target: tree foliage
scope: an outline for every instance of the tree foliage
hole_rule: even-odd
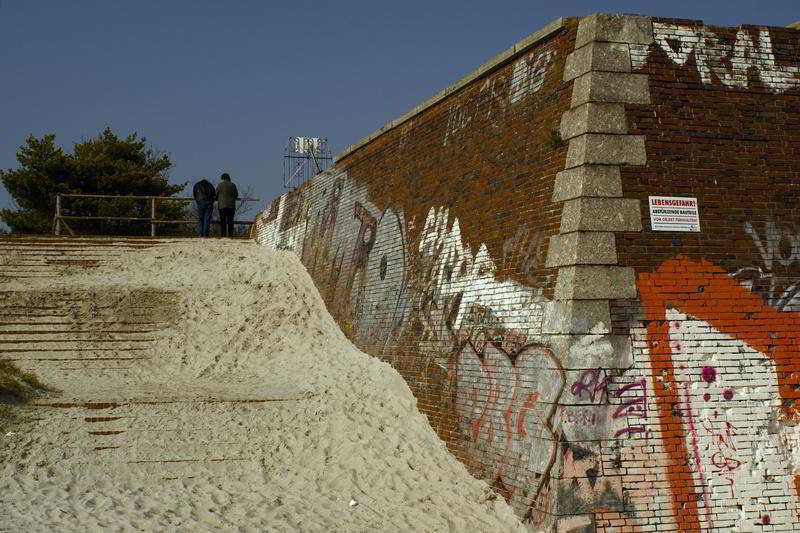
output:
[[[171,196],[182,190],[186,184],[169,184],[167,174],[172,164],[168,155],[155,153],[146,146],[146,139],[134,133],[122,139],[107,128],[97,137],[75,144],[72,153],[67,153],[55,144],[55,134],[50,134],[40,138],[29,136],[16,154],[20,168],[0,171],[0,179],[18,206],[18,210],[0,209],[0,217],[14,233],[48,233],[52,230],[57,194],[88,194],[146,196]],[[117,199],[101,201],[97,199],[62,199],[62,214],[80,216],[148,217],[149,202]],[[150,224],[140,221],[88,221],[69,223],[82,233],[105,234],[148,234]],[[159,202],[158,219],[183,217],[184,205],[176,202]]]

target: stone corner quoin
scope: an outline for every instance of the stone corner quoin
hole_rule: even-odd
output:
[[[292,250],[301,258],[335,319],[357,347],[392,364],[404,376],[435,431],[475,477],[485,480],[533,528],[546,531],[761,530],[797,530],[800,463],[799,377],[791,362],[798,356],[800,324],[800,166],[800,28],[747,25],[720,28],[699,21],[596,13],[582,18],[560,18],[503,52],[454,84],[339,154],[334,167],[274,201],[258,216],[252,235],[265,246]]]

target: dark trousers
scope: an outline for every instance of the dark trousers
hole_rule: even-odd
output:
[[[223,237],[233,237],[233,228],[234,216],[235,208],[219,208],[220,228],[222,238]]]
[[[207,201],[197,202],[198,220],[198,229],[197,227],[198,236],[203,237],[209,237],[210,233],[210,229],[213,210],[213,202]]]

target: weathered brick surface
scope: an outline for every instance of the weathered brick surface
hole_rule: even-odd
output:
[[[653,526],[660,532],[667,522],[679,530],[758,531],[794,531],[799,529],[794,455],[797,451],[794,402],[797,395],[798,303],[795,295],[800,274],[798,228],[800,172],[796,157],[800,150],[800,31],[756,27],[724,28],[705,26],[700,21],[653,20],[655,44],[640,50],[633,71],[648,75],[652,105],[627,105],[629,132],[645,136],[648,165],[621,169],[623,197],[641,199],[643,232],[616,235],[619,264],[636,268],[639,298],[612,304],[614,332],[632,336],[634,367],[647,370],[647,416],[640,423],[645,430],[635,436],[652,453],[622,461],[626,472],[644,471],[643,481],[669,481],[659,486],[645,485],[627,475],[622,480],[636,518],[626,523]],[[701,232],[652,232],[647,200],[652,195],[698,198]]]
[[[564,60],[574,47],[576,24],[572,22],[421,112],[336,161],[335,169],[321,175],[301,189],[280,198],[258,218],[257,239],[271,246],[292,249],[301,256],[336,319],[358,348],[391,362],[407,380],[434,429],[474,475],[486,480],[524,516],[542,524],[553,511],[550,477],[556,468],[556,437],[548,427],[561,391],[559,362],[543,343],[541,324],[544,304],[553,294],[556,271],[545,267],[549,237],[559,231],[562,205],[551,200],[556,173],[564,170],[567,146],[559,137],[561,115],[570,105],[572,83],[563,81]]]
[[[800,366],[798,362],[800,241],[797,224],[800,170],[796,162],[800,137],[800,31],[777,28],[715,28],[693,21],[595,15],[580,20],[568,19],[547,37],[529,39],[527,49],[512,49],[438,101],[388,127],[339,158],[335,167],[300,189],[275,200],[259,217],[254,232],[259,242],[299,254],[336,319],[358,348],[392,363],[407,380],[434,429],[473,474],[491,484],[536,531],[798,531],[796,468],[800,468],[796,399],[800,394]],[[698,198],[701,232],[652,232],[646,198],[652,195]]]

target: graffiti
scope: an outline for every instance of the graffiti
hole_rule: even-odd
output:
[[[339,209],[343,188],[343,180],[340,178],[335,180],[331,187],[329,193],[327,189],[322,191],[323,197],[327,196],[327,200],[322,202],[323,206],[318,210],[313,218],[314,227],[310,229],[308,237],[303,240],[304,245],[302,259],[305,264],[309,266],[310,271],[314,272],[320,263],[324,261],[326,250],[330,249]]]
[[[684,411],[687,417],[688,435],[691,444],[692,456],[694,460],[694,470],[700,481],[699,490],[701,490],[704,503],[704,509],[705,519],[708,523],[709,527],[713,528],[711,493],[698,442],[698,434],[695,421],[695,415],[692,409],[690,382],[686,381],[683,386],[684,402]],[[707,377],[704,372],[704,379]]]
[[[408,143],[409,135],[413,130],[415,121],[412,119],[403,124],[400,130],[400,133],[398,141],[398,152],[401,152],[405,148]]]
[[[615,419],[624,418],[628,419],[633,418],[647,418],[646,397],[646,379],[641,380],[624,385],[614,392],[615,398],[622,398],[626,392],[631,391],[636,392],[635,389],[641,389],[641,396],[635,396],[632,398],[624,400],[620,406],[616,408],[612,416]],[[626,436],[635,433],[641,433],[646,432],[646,426],[639,424],[635,424],[621,429],[615,432],[615,437]]]
[[[543,86],[548,67],[552,62],[556,53],[551,50],[545,50],[537,54],[533,52],[516,61],[514,65],[511,82],[509,90],[509,100],[512,105],[521,100],[526,96],[538,92]]]
[[[480,88],[479,93],[480,94],[478,106],[482,113],[485,113],[484,118],[490,122],[494,128],[499,127],[504,116],[507,110],[507,103],[504,97],[508,82],[507,77],[503,75],[487,78]]]
[[[592,411],[584,409],[568,410],[564,415],[564,420],[572,424],[580,424],[594,426],[602,422],[601,415],[596,411]]]
[[[543,229],[535,230],[529,229],[528,224],[525,223],[518,227],[514,234],[504,241],[502,249],[502,266],[504,271],[509,271],[518,268],[524,278],[533,281],[536,270],[540,267],[544,257],[544,251],[545,233]]]
[[[792,458],[779,458],[776,451],[781,449],[779,431],[767,431],[766,423],[793,425],[798,418],[798,408],[795,403],[800,385],[800,378],[793,365],[800,338],[800,318],[797,313],[777,311],[743,287],[723,269],[707,262],[678,257],[666,262],[654,272],[640,274],[638,283],[647,322],[647,343],[662,436],[660,445],[673,465],[690,465],[698,493],[695,499],[685,495],[686,480],[678,469],[665,470],[672,494],[673,510],[680,529],[689,529],[701,521],[711,527],[713,517],[729,512],[732,505],[738,514],[737,524],[741,526],[764,515],[791,517],[782,506],[768,500],[746,497],[741,488],[735,491],[734,498],[719,499],[712,496],[724,488],[731,491],[731,480],[750,491],[778,490],[787,495],[797,490],[799,480],[787,465]],[[748,401],[748,394],[776,388],[782,402],[777,410],[768,402]],[[737,353],[738,366],[724,371],[708,363],[710,357],[723,357],[726,352]],[[748,373],[748,393],[725,386],[731,370],[736,373],[729,379],[739,379],[742,373]],[[728,414],[763,422],[736,428]],[[746,413],[737,411],[737,407],[721,403],[732,401],[748,407]],[[719,302],[735,302],[735,306],[726,306],[724,314],[718,311]],[[714,339],[711,350],[702,343],[706,339]],[[768,332],[756,324],[772,324]],[[702,393],[703,403],[695,404]],[[684,275],[693,272],[691,279]]]
[[[280,203],[281,197],[276,198],[270,203],[266,217],[264,220],[265,223],[273,221],[277,219]]]
[[[762,262],[760,266],[740,268],[732,276],[750,291],[763,295],[769,304],[779,310],[799,310],[800,304],[800,283],[797,279],[797,275],[782,275],[778,270],[780,266],[785,270],[800,263],[800,234],[783,227],[778,227],[773,220],[765,222],[763,236],[758,232],[753,224],[749,222],[745,223],[744,230],[752,239],[754,244],[760,255]]]
[[[554,50],[545,50],[539,53],[532,52],[515,62],[513,68],[510,81],[503,75],[487,78],[478,90],[477,105],[469,106],[465,104],[451,104],[447,109],[444,133],[443,146],[447,146],[454,134],[464,129],[478,116],[490,121],[493,127],[499,127],[506,115],[508,104],[514,104],[526,97],[539,91],[543,86],[549,67],[553,61],[556,54]],[[508,87],[507,103],[505,93],[506,87]]]
[[[302,193],[295,191],[291,191],[286,197],[284,209],[280,224],[280,231],[284,232],[296,226],[300,222],[302,214]]]
[[[687,420],[695,472],[701,482],[700,489],[703,495],[705,520],[713,526],[713,513],[712,496],[721,492],[723,486],[727,485],[732,499],[736,499],[734,488],[737,476],[733,473],[746,463],[733,455],[738,450],[735,438],[737,434],[733,423],[726,419],[725,411],[718,408],[718,396],[707,392],[702,395],[704,404],[701,409],[696,406],[692,374],[684,363],[679,368],[685,415]],[[722,377],[713,366],[702,366],[699,376],[702,383],[707,391],[718,385]],[[668,315],[671,321],[671,331],[679,327],[685,331],[699,327],[683,315],[674,310],[669,310]],[[733,391],[726,388],[721,395],[727,402],[733,398]],[[748,484],[746,477],[740,481]]]
[[[642,379],[621,386],[610,395],[609,388],[616,376],[600,368],[583,371],[570,389],[573,395],[582,400],[585,393],[589,403],[609,403],[609,395],[622,400],[620,404],[615,406],[611,416],[612,420],[636,418],[647,418],[646,401],[646,380]],[[640,423],[617,430],[614,435],[617,438],[636,433],[646,433],[646,427]],[[590,417],[582,422],[595,426],[600,420],[598,413],[593,411]],[[565,416],[566,421],[571,423],[578,422],[574,413],[568,412]],[[630,396],[630,390],[635,393],[637,389],[641,389],[641,395]]]
[[[417,250],[426,265],[425,285],[419,288],[425,295],[422,311],[426,338],[435,338],[441,335],[441,325],[445,324],[450,331],[467,330],[471,328],[464,322],[468,314],[475,320],[475,310],[482,309],[484,322],[490,318],[494,322],[493,326],[507,330],[528,331],[537,330],[541,320],[543,299],[538,291],[511,280],[498,280],[496,276],[497,266],[491,258],[486,245],[482,243],[477,252],[473,253],[471,247],[463,243],[459,220],[455,217],[450,223],[449,210],[431,208],[426,219]]]
[[[507,489],[509,504],[519,509],[529,509],[536,502],[543,487],[547,482],[556,458],[559,440],[553,429],[552,418],[565,385],[565,375],[558,360],[549,349],[537,344],[526,345],[514,353],[506,352],[500,343],[485,340],[492,336],[485,332],[478,336],[478,342],[468,338],[461,342],[457,355],[457,379],[458,383],[456,405],[462,431],[470,437],[471,446],[477,456],[490,456],[492,461],[481,461],[479,476],[491,483],[500,483]]]
[[[408,281],[409,259],[407,255],[407,238],[402,214],[389,209],[382,212],[374,228],[374,242],[368,254],[363,267],[363,274],[354,290],[355,297],[351,296],[353,317],[355,321],[353,334],[360,339],[368,340],[378,353],[384,353],[392,340],[398,336],[406,325],[410,310],[408,300]]]
[[[344,285],[344,292],[345,298],[339,300],[340,304],[347,301],[347,296],[354,303],[353,307],[359,308],[364,295],[366,270],[365,269],[371,251],[375,243],[376,236],[377,220],[361,202],[355,201],[354,206],[354,218],[360,221],[360,226],[354,244],[350,264],[349,274]]]
[[[452,413],[475,474],[495,486],[529,522],[536,522],[557,494],[557,452],[562,437],[554,422],[567,380],[559,360],[540,341],[544,299],[541,289],[499,276],[498,265],[484,242],[471,247],[462,236],[460,220],[444,208],[429,208],[427,216],[407,222],[402,212],[376,206],[368,200],[366,192],[344,174],[333,171],[328,179],[313,182],[299,194],[289,194],[279,200],[277,219],[267,222],[261,216],[261,242],[292,244],[319,286],[329,308],[358,346],[391,359],[399,338],[412,340],[425,357],[413,358],[422,370],[409,367],[404,371],[425,372],[424,376],[440,376],[441,385],[430,379],[431,392],[441,396]],[[502,268],[522,272],[530,279],[543,260],[543,232],[524,226],[502,244]],[[605,428],[607,416],[587,412],[583,418]],[[596,343],[576,343],[593,354]]]
[[[276,248],[299,251],[302,258],[302,247],[308,221],[307,217],[310,206],[301,191],[295,190],[282,197],[278,210],[277,224],[267,223],[267,231],[268,237],[277,238]]]
[[[467,113],[466,105],[452,105],[448,108],[447,117],[447,123],[445,128],[445,132],[443,144],[445,147],[448,143],[448,139],[454,134],[468,126],[473,117],[472,115]]]
[[[687,64],[690,58],[694,58],[697,71],[704,84],[711,85],[715,77],[725,88],[749,88],[749,69],[754,69],[765,86],[777,93],[800,87],[800,67],[780,65],[776,64],[770,32],[767,28],[760,28],[757,40],[744,28],[739,29],[734,43],[726,42],[704,26],[684,26],[657,22],[653,22],[653,28],[656,45],[664,52],[671,61],[679,66]]]
[[[606,375],[601,379],[603,372],[601,368],[585,370],[571,387],[571,393],[581,399],[585,390],[591,403],[594,403],[596,395],[600,400],[604,396],[608,397],[608,386],[611,382],[612,376]]]
[[[500,342],[501,342],[501,349],[506,353],[510,355],[514,355],[518,353],[526,343],[527,337],[525,334],[518,330],[513,329],[505,331]]]

